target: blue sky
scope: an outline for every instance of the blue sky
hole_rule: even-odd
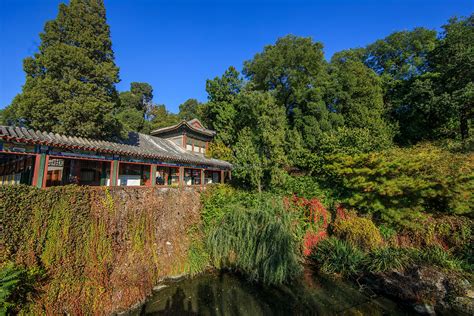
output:
[[[308,36],[323,43],[326,58],[330,58],[336,51],[366,45],[395,31],[411,29],[420,26],[439,30],[451,15],[466,16],[474,11],[474,0],[436,0],[422,1],[410,0],[388,1],[383,0],[347,1],[261,1],[197,1],[105,0],[108,21],[111,27],[113,46],[120,71],[121,82],[117,86],[120,91],[127,90],[132,81],[148,82],[154,87],[155,103],[164,103],[172,112],[177,112],[179,104],[190,98],[196,98],[201,101],[206,101],[205,80],[220,75],[231,65],[241,70],[243,61],[250,59],[266,45],[274,43],[277,38],[289,34]],[[4,108],[21,89],[25,79],[22,69],[22,60],[36,51],[39,44],[39,35],[46,21],[55,18],[60,0],[0,0],[0,37],[2,41],[0,48],[0,108]]]

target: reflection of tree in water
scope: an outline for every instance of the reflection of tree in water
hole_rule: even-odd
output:
[[[193,312],[192,308],[192,304],[190,300],[186,299],[186,295],[181,287],[177,287],[176,291],[171,297],[167,299],[165,309],[161,310],[162,311],[153,312],[153,315],[198,315],[198,313]]]
[[[145,305],[141,315],[208,315],[213,316],[230,315],[234,316],[245,315],[344,315],[352,314],[375,315],[397,314],[395,311],[396,305],[392,305],[387,301],[374,302],[349,284],[318,276],[309,285],[303,280],[296,280],[292,283],[276,287],[270,287],[248,282],[240,276],[223,273],[218,275],[214,274],[203,275],[172,285],[169,290],[161,292],[155,299],[158,304],[147,309]]]

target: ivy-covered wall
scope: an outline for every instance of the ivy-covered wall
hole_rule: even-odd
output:
[[[200,196],[199,192],[187,189],[80,187],[76,186],[56,187],[42,190],[27,186],[0,187],[0,211],[3,228],[4,244],[1,250],[1,263],[12,261],[19,265],[44,271],[32,303],[26,307],[26,311],[36,314],[107,314],[126,309],[146,296],[161,277],[181,273],[187,269],[187,250],[189,246],[188,229],[199,222]]]

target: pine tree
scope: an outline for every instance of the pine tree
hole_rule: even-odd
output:
[[[106,137],[116,134],[119,126],[113,118],[117,103],[117,93],[115,85],[119,80],[119,68],[115,66],[109,27],[106,21],[105,7],[102,0],[71,0],[69,5],[61,4],[56,19],[45,23],[44,32],[40,34],[41,42],[38,53],[24,60],[24,70],[26,74],[26,82],[21,93],[15,97],[7,112],[9,122],[23,125],[35,129],[86,137]]]

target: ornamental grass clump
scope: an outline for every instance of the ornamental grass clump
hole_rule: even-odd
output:
[[[412,249],[408,252],[411,258],[415,263],[422,265],[428,265],[437,266],[441,268],[458,271],[462,270],[463,262],[455,257],[448,251],[439,246],[431,246],[423,249]]]
[[[255,207],[248,208],[238,204],[234,205],[208,233],[207,244],[213,265],[218,268],[230,268],[244,273],[250,280],[262,282],[266,284],[280,284],[294,278],[301,271],[298,239],[292,230],[293,214],[287,211],[279,200],[265,199],[257,202]]]
[[[406,250],[402,248],[386,247],[376,249],[367,255],[364,263],[366,271],[371,272],[384,272],[392,270],[402,270],[412,263],[412,261],[409,256]]]
[[[319,268],[321,272],[329,274],[338,274],[344,277],[353,276],[362,273],[365,258],[365,254],[352,244],[334,237],[330,237],[320,242],[316,248],[313,248],[310,258]]]

